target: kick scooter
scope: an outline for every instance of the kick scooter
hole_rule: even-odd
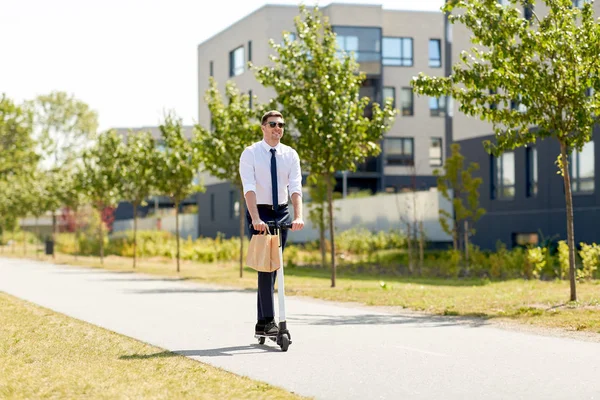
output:
[[[264,344],[266,339],[267,338],[277,343],[283,352],[287,351],[290,344],[292,343],[290,334],[287,328],[285,309],[285,291],[282,250],[281,231],[283,229],[291,229],[292,225],[291,223],[280,223],[275,221],[273,222],[268,222],[267,226],[275,232],[277,232],[279,240],[279,249],[280,267],[277,272],[278,292],[279,314],[279,330],[277,336],[255,335],[260,345]]]

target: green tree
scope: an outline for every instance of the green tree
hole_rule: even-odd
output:
[[[97,142],[93,147],[85,150],[82,158],[83,164],[80,177],[81,181],[81,189],[84,194],[91,202],[92,206],[100,215],[106,207],[116,206],[119,199],[119,195],[122,191],[121,184],[123,180],[122,173],[122,161],[124,157],[123,144],[121,137],[113,130],[109,130],[99,135]],[[104,252],[104,234],[103,227],[104,223],[100,221],[98,230],[101,262],[103,264]]]
[[[533,0],[511,0],[506,7],[493,0],[449,0],[443,8],[452,23],[463,23],[471,32],[471,40],[474,45],[469,51],[464,51],[449,77],[429,77],[421,74],[413,80],[415,92],[431,96],[450,96],[458,101],[462,112],[470,116],[475,116],[492,123],[496,143],[485,142],[486,149],[496,156],[505,151],[535,143],[537,139],[554,138],[560,145],[560,155],[557,163],[564,180],[570,272],[570,299],[576,301],[575,250],[571,185],[568,155],[572,150],[580,150],[590,140],[600,105],[600,39],[600,26],[594,18],[592,5],[588,2],[581,9],[573,6],[572,0],[542,0],[548,11],[544,17],[534,13],[532,20],[525,20],[516,6],[535,5]],[[520,107],[510,107],[511,103],[519,102]]]
[[[176,252],[177,272],[180,272],[180,246],[179,223],[179,206],[184,199],[196,192],[203,192],[205,189],[202,184],[194,182],[199,170],[200,158],[192,143],[184,135],[181,119],[172,113],[165,115],[165,121],[159,126],[162,136],[164,150],[157,155],[158,185],[158,190],[163,194],[167,195],[173,200],[176,213],[176,242],[177,248]]]
[[[250,107],[250,99],[248,95],[240,93],[234,82],[227,81],[225,93],[226,102],[223,101],[217,87],[216,81],[211,77],[209,88],[206,92],[205,98],[210,111],[212,128],[209,130],[199,125],[195,126],[194,144],[203,169],[216,178],[227,180],[238,190],[239,204],[240,251],[239,266],[240,277],[243,277],[245,223],[243,187],[239,173],[239,158],[244,149],[261,138],[260,124],[257,118],[257,110],[262,108],[255,104],[254,109]]]
[[[32,137],[32,114],[26,109],[16,104],[10,99],[3,94],[0,98],[0,180],[6,179],[7,176],[21,173],[25,170],[32,170],[37,163],[39,158],[35,151],[35,143]]]
[[[85,147],[90,144],[96,133],[98,125],[98,116],[87,104],[64,92],[56,91],[46,95],[42,95],[27,103],[30,110],[34,116],[35,129],[42,154],[45,168],[58,168],[72,163],[80,157]]]
[[[153,138],[150,132],[141,131],[139,132],[130,132],[127,136],[125,151],[125,156],[122,161],[123,169],[123,181],[121,186],[122,190],[121,194],[123,199],[131,202],[133,206],[134,223],[133,252],[133,268],[136,268],[137,250],[137,212],[140,206],[145,205],[145,200],[151,195],[157,184],[157,164],[158,150],[156,146],[156,142]]]
[[[379,143],[393,122],[395,113],[391,99],[387,99],[383,108],[367,97],[360,97],[360,89],[366,75],[359,72],[359,66],[352,55],[340,54],[335,35],[330,24],[316,6],[311,12],[301,5],[300,15],[295,18],[297,39],[292,41],[287,33],[284,34],[284,44],[280,45],[271,40],[270,44],[277,54],[270,57],[274,65],[254,68],[259,82],[265,86],[274,88],[277,94],[275,99],[281,106],[284,116],[299,133],[295,138],[294,145],[310,175],[326,182],[332,269],[331,287],[335,287],[336,269],[332,178],[337,170],[356,171],[356,165],[363,162],[366,158],[381,153]]]
[[[464,165],[465,158],[460,152],[460,145],[456,143],[451,145],[451,155],[447,158],[442,172],[436,168],[433,172],[437,179],[437,186],[440,194],[452,204],[452,213],[440,208],[440,223],[443,230],[453,238],[453,242],[454,250],[459,250],[461,226],[464,226],[464,222],[471,222],[471,228],[464,234],[475,234],[473,224],[485,214],[485,210],[479,206],[479,187],[483,182],[481,178],[474,178],[472,174],[480,168],[477,163],[471,162],[466,169]],[[463,244],[465,252],[468,250],[468,244],[465,240]]]
[[[20,197],[14,182],[15,176],[11,176],[4,180],[0,179],[0,230],[2,234],[2,244],[5,244],[5,233],[9,231],[13,232],[13,241],[14,239],[14,232],[18,225],[19,209],[20,203],[19,201]]]

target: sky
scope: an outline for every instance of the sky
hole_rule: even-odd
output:
[[[197,87],[197,45],[266,4],[301,4],[296,0],[160,0],[0,0],[0,92],[18,102],[57,90],[66,92],[85,102],[99,114],[100,130],[119,127],[130,128],[159,125],[165,110],[172,110],[183,119],[184,124],[193,124],[196,120],[198,98]],[[389,9],[438,11],[445,0],[336,0],[340,3],[379,4]],[[305,0],[303,4],[325,6],[333,2]]]

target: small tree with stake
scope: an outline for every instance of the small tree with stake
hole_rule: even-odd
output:
[[[202,168],[219,179],[229,180],[238,192],[240,205],[239,209],[240,247],[239,269],[240,277],[243,277],[245,220],[244,209],[244,196],[242,184],[239,172],[239,159],[243,150],[261,137],[261,132],[257,117],[256,104],[254,111],[250,106],[250,96],[241,94],[233,82],[226,82],[225,96],[228,102],[223,102],[215,81],[211,77],[210,84],[205,97],[210,111],[212,129],[208,130],[199,125],[195,125],[195,133],[194,140],[195,148],[202,163]]]
[[[448,17],[452,23],[460,22],[470,29],[473,48],[461,54],[461,62],[453,66],[453,73],[448,77],[431,77],[421,74],[412,81],[417,93],[436,97],[451,96],[460,103],[460,111],[470,116],[476,116],[492,123],[496,138],[495,143],[485,142],[486,149],[494,155],[533,143],[538,139],[553,138],[561,145],[557,163],[564,181],[569,253],[570,300],[576,301],[575,248],[571,183],[568,156],[572,150],[581,150],[590,139],[600,107],[600,24],[595,20],[592,5],[586,2],[582,8],[574,7],[572,0],[542,0],[548,11],[543,17],[533,12],[531,20],[524,18],[519,9],[525,7],[536,9],[534,0],[510,0],[508,5],[501,5],[495,0],[449,0],[441,10],[452,14]],[[510,107],[517,102],[520,107]]]
[[[176,254],[177,272],[180,272],[180,246],[179,223],[179,207],[182,201],[192,194],[206,189],[200,184],[194,183],[194,179],[197,175],[200,159],[191,142],[184,135],[181,119],[169,112],[165,117],[164,122],[159,126],[165,150],[157,154],[157,171],[159,179],[157,185],[158,190],[163,194],[167,195],[173,200],[176,214]]]

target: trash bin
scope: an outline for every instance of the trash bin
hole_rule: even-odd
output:
[[[49,239],[48,238],[45,242],[45,254],[48,255],[53,255],[54,251],[54,244],[53,240]]]

